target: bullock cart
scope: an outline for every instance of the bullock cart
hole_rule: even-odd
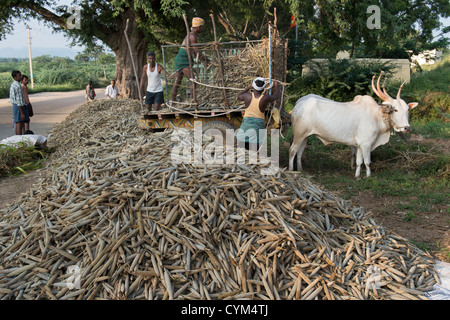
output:
[[[207,69],[199,62],[198,57],[191,57],[194,63],[189,66],[194,77],[190,79],[185,79],[188,84],[180,86],[178,101],[169,101],[171,94],[170,90],[171,80],[166,74],[163,80],[164,91],[166,102],[161,110],[143,113],[138,121],[139,128],[154,132],[163,131],[168,128],[184,128],[193,129],[195,125],[201,123],[203,130],[210,129],[217,129],[224,134],[227,129],[238,129],[242,122],[245,109],[244,102],[237,99],[238,93],[248,86],[254,78],[260,76],[266,78],[270,84],[265,90],[270,92],[274,81],[281,81],[282,97],[266,112],[266,127],[285,128],[290,122],[290,116],[284,109],[285,94],[284,85],[286,80],[287,58],[287,40],[281,37],[275,25],[269,24],[268,38],[256,40],[221,42],[217,41],[214,20],[211,14],[214,29],[215,41],[206,43],[179,45],[161,45],[163,62],[163,66],[168,74],[174,74],[173,65],[169,63],[181,47],[188,49],[195,46],[211,61]],[[280,111],[280,121],[275,120],[272,115],[274,108]]]

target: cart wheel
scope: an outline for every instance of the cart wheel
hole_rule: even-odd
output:
[[[235,128],[230,124],[226,122],[222,121],[209,121],[211,122],[207,122],[202,125],[203,132],[203,136],[208,138],[213,141],[213,137],[220,133],[222,136],[223,145],[235,145],[235,131],[234,133]],[[227,130],[233,130],[232,139],[232,141],[227,141]],[[211,129],[216,129],[214,130],[209,130]]]

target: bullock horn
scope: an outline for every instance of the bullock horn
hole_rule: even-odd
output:
[[[401,85],[398,91],[396,99],[398,99],[396,100],[400,99],[400,96],[401,90],[403,86],[406,82],[406,79]]]
[[[389,100],[390,98],[390,97],[385,95],[385,94],[381,92],[379,84],[381,76],[385,73],[382,71],[377,81],[377,88],[375,88],[374,81],[374,80],[376,76],[374,75],[372,79],[372,88],[375,94],[384,101]]]
[[[374,75],[372,78],[372,88],[374,92],[377,96],[383,100],[385,100],[382,94],[383,93],[381,93],[376,89],[374,84],[374,80],[376,76]]]
[[[393,99],[386,93],[386,92],[385,90],[383,94],[381,91],[380,86],[380,80],[382,75],[384,75],[384,71],[382,71],[377,81],[377,88],[379,92],[383,97],[381,97],[384,101],[391,100]],[[384,88],[384,83],[383,86]]]

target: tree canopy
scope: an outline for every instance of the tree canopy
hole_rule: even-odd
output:
[[[145,62],[145,54],[149,49],[157,51],[163,43],[181,43],[186,33],[183,14],[187,16],[189,23],[193,16],[203,17],[205,21],[205,31],[202,40],[213,40],[212,25],[208,15],[213,14],[216,20],[218,38],[225,40],[256,39],[266,35],[268,22],[276,23],[281,33],[293,39],[294,33],[290,27],[290,18],[294,14],[298,30],[298,40],[306,46],[311,54],[332,57],[340,50],[347,49],[354,55],[378,57],[383,56],[387,50],[408,49],[416,51],[429,46],[446,46],[448,42],[444,32],[438,39],[433,39],[433,32],[442,27],[438,18],[450,16],[449,0],[237,0],[73,0],[71,4],[80,10],[80,28],[69,29],[67,23],[74,13],[68,10],[69,5],[61,5],[55,0],[3,0],[0,4],[0,40],[12,31],[14,23],[33,17],[44,21],[56,31],[63,32],[76,44],[83,44],[91,47],[100,41],[115,53],[118,71],[116,77],[125,83],[135,80],[130,65],[129,54],[123,33],[128,19],[130,22],[129,35],[134,58],[138,63],[138,71]],[[379,9],[380,28],[369,28],[367,23],[372,14],[366,9],[375,4]]]
[[[126,19],[136,19],[136,29],[146,44],[156,50],[165,42],[180,43],[186,31],[182,17],[184,12],[190,19],[194,16],[202,16],[210,28],[209,14],[213,13],[218,23],[218,36],[228,39],[260,38],[266,32],[267,22],[275,19],[273,12],[276,7],[278,27],[285,33],[289,30],[289,21],[291,14],[295,15],[301,39],[311,41],[318,52],[334,53],[346,46],[354,50],[361,48],[366,55],[380,55],[380,48],[385,48],[414,47],[412,43],[419,48],[428,44],[446,45],[441,36],[437,43],[433,37],[433,31],[440,28],[439,18],[450,16],[449,0],[283,0],[196,0],[192,1],[178,0],[108,0],[74,0],[71,4],[81,10],[81,29],[67,29],[67,20],[71,15],[67,5],[60,5],[55,0],[4,0],[0,5],[0,39],[12,31],[14,22],[27,19],[31,17],[43,20],[57,31],[62,31],[73,40],[73,44],[91,44],[99,39],[115,52],[120,43],[116,38],[122,33]],[[370,15],[366,9],[373,4],[380,8],[381,29],[369,29],[366,24]],[[213,37],[208,32],[205,37]]]
[[[449,0],[313,0],[288,0],[291,10],[296,15],[298,28],[302,31],[303,38],[313,41],[318,52],[322,52],[326,54],[335,53],[347,47],[352,53],[356,50],[366,56],[379,57],[383,50],[392,50],[400,48],[418,50],[431,44],[442,47],[447,45],[446,39],[442,37],[435,42],[433,38],[433,31],[441,28],[440,17],[448,17],[450,13],[450,5]],[[368,7],[376,5],[379,9],[379,28],[370,28],[368,21],[373,13],[368,11]],[[415,47],[410,47],[413,42]]]

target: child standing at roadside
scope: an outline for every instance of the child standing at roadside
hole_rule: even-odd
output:
[[[29,81],[28,76],[24,75],[22,75],[22,79],[21,86],[24,96],[26,105],[25,108],[27,109],[29,118],[30,117],[32,117],[34,113],[33,112],[32,106],[29,99],[28,92],[28,88],[27,86]],[[28,120],[24,122],[24,130],[26,131],[30,130],[30,120],[28,117]]]
[[[86,99],[90,102],[95,100],[96,94],[93,85],[92,81],[89,81],[89,82],[86,88],[86,96],[85,94]]]

